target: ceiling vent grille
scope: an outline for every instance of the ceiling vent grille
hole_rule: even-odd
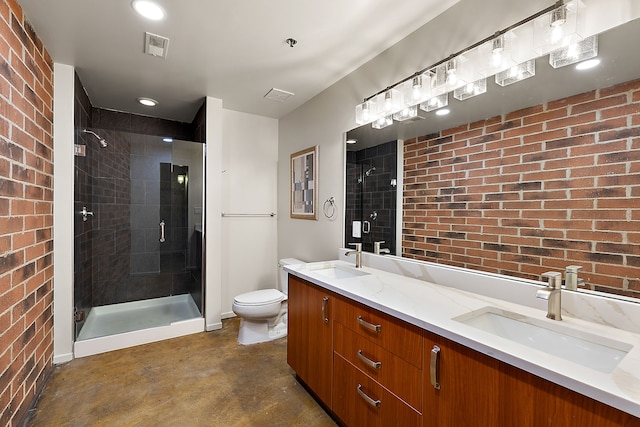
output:
[[[168,49],[169,39],[161,36],[146,32],[145,37],[144,52],[147,54],[158,57],[166,58]]]
[[[264,98],[269,99],[276,101],[282,102],[286,100],[290,97],[294,95],[294,93],[274,88],[272,88],[264,97]]]

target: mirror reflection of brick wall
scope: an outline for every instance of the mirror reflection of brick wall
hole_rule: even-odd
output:
[[[396,243],[395,231],[396,223],[396,188],[392,181],[397,178],[397,141],[392,141],[387,143],[357,151],[347,151],[346,183],[345,226],[345,243],[354,242],[362,242],[364,251],[373,252],[373,245],[375,241],[384,241],[383,248],[388,248],[391,253],[395,253]],[[353,221],[361,221],[361,238],[353,238]]]

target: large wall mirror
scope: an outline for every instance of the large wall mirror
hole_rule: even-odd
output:
[[[580,72],[573,66],[552,69],[546,56],[536,59],[536,76],[505,87],[498,86],[489,78],[487,93],[462,101],[449,98],[449,115],[420,112],[420,118],[378,130],[366,125],[347,132],[347,139],[358,141],[347,145],[346,203],[363,200],[364,187],[376,173],[385,176],[380,179],[382,195],[371,194],[359,208],[348,206],[345,215],[345,243],[359,240],[353,236],[361,235],[365,250],[373,251],[373,240],[387,241],[390,254],[537,280],[545,270],[564,271],[569,264],[581,266],[579,276],[584,280],[579,289],[606,293],[611,296],[640,298],[640,58],[634,45],[640,38],[640,20],[634,20],[598,35],[600,66]],[[392,200],[397,200],[394,211],[400,227],[387,226],[383,234],[370,220],[373,213],[390,207]],[[396,171],[378,165],[392,164],[388,147],[398,147]],[[369,242],[353,225],[361,227],[369,221]],[[370,155],[380,151],[380,158]]]

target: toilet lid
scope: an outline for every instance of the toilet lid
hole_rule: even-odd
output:
[[[234,300],[235,304],[250,306],[264,305],[279,302],[283,300],[285,296],[283,293],[275,289],[265,289],[241,294],[235,297]]]

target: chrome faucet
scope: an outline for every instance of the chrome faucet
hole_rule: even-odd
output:
[[[355,254],[355,267],[357,268],[361,268],[362,266],[362,243],[349,243],[349,245],[353,245],[355,248],[355,250],[345,252],[345,256],[350,256],[351,254]]]
[[[542,274],[541,277],[548,279],[548,285],[544,288],[537,291],[536,297],[542,299],[547,300],[548,302],[547,318],[558,321],[562,320],[561,315],[561,295],[562,273],[550,271]]]
[[[374,253],[379,255],[380,254],[390,254],[390,250],[387,248],[381,248],[381,244],[386,242],[384,241],[377,241],[375,242],[374,243]]]
[[[583,267],[575,265],[571,265],[566,267],[565,276],[565,289],[570,290],[577,290],[579,285],[584,285],[584,279],[578,278],[578,271]]]

